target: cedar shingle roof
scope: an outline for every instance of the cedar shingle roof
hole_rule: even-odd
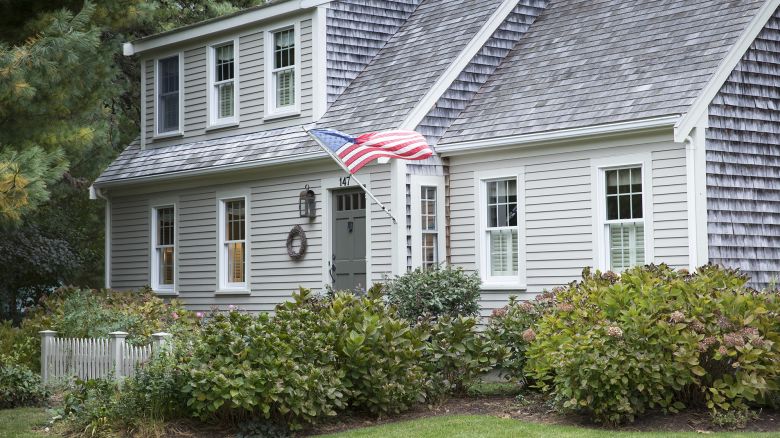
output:
[[[764,2],[755,0],[552,0],[546,9],[444,135],[439,144],[515,135],[685,113],[716,70],[720,62]]]

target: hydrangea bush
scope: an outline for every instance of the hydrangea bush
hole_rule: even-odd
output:
[[[772,394],[778,387],[780,352],[778,345],[780,303],[777,294],[756,292],[745,287],[746,278],[735,271],[706,265],[695,274],[661,265],[635,268],[626,271],[621,275],[584,271],[582,280],[556,291],[555,304],[540,320],[536,328],[523,334],[528,361],[526,371],[542,390],[549,392],[563,409],[589,412],[598,421],[616,423],[632,420],[647,409],[656,408],[674,412],[690,404],[703,403],[715,414],[769,403]]]

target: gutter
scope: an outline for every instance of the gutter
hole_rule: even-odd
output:
[[[123,186],[163,181],[187,176],[188,177],[206,176],[227,171],[235,171],[267,167],[304,161],[309,161],[328,157],[325,152],[319,151],[292,155],[284,157],[277,157],[251,161],[238,164],[226,164],[204,168],[183,170],[160,174],[125,178],[103,182],[95,182],[90,188],[90,199],[98,199],[92,197],[93,193],[97,196],[102,197],[100,190],[109,187]]]
[[[650,130],[667,127],[672,128],[680,120],[680,115],[674,115],[607,124],[534,133],[467,141],[435,146],[437,154],[443,156],[464,154],[515,146],[529,146],[556,141],[570,141],[589,137],[623,133],[637,131]]]

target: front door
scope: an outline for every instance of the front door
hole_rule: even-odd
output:
[[[346,191],[335,191],[333,195],[332,236],[331,277],[334,289],[339,290],[350,290],[356,288],[366,288],[366,196],[362,190],[350,190]]]

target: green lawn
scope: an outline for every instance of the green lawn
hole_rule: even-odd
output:
[[[37,428],[45,426],[49,418],[45,409],[41,408],[17,408],[19,409],[0,410],[0,438],[38,438],[45,437],[45,434],[33,432],[33,428]]]
[[[353,430],[326,436],[350,438],[362,437],[401,438],[434,438],[511,437],[600,438],[672,438],[676,437],[687,438],[702,436],[724,438],[759,438],[780,437],[780,433],[716,433],[704,435],[695,433],[674,433],[660,432],[656,433],[618,432],[572,427],[535,424],[489,416],[452,415],[401,422]]]

